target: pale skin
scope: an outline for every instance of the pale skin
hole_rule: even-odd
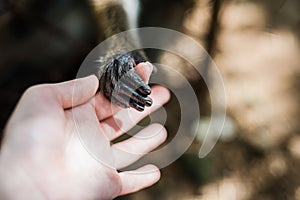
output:
[[[47,84],[31,87],[23,94],[5,129],[0,154],[0,199],[112,199],[118,196],[135,192],[151,185],[158,181],[160,177],[160,170],[155,166],[150,164],[132,171],[121,171],[117,170],[131,164],[143,155],[159,146],[166,138],[166,132],[161,124],[152,124],[141,131],[137,135],[149,135],[157,133],[147,139],[139,139],[139,137],[133,137],[110,146],[110,141],[118,137],[131,128],[141,119],[168,101],[170,97],[168,90],[160,85],[153,88],[151,96],[154,105],[142,112],[131,109],[124,110],[111,104],[102,94],[96,93],[99,84],[95,75],[79,79],[56,84]],[[97,146],[98,152],[107,152],[107,158],[114,158],[114,165],[108,165],[104,162],[100,162],[83,146],[79,134],[90,139],[89,133],[95,133],[104,139]],[[149,79],[153,68],[150,63],[141,63],[135,69],[146,83]],[[114,149],[120,149],[126,152],[135,152],[129,159],[123,159]],[[72,92],[76,81],[76,92]],[[124,113],[128,114],[131,118],[125,117]]]

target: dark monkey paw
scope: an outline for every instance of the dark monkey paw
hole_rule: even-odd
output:
[[[99,72],[100,86],[100,90],[104,95],[107,98],[113,103],[124,108],[132,107],[139,111],[143,111],[145,108],[145,106],[152,106],[152,99],[148,96],[151,92],[151,88],[147,85],[135,71],[134,68],[139,62],[143,62],[145,60],[139,60],[132,56],[128,54],[117,54],[112,57],[108,61]]]

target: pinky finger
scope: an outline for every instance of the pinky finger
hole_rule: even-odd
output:
[[[135,192],[152,185],[157,182],[160,178],[160,172],[158,168],[156,166],[152,165],[146,165],[142,167],[135,170],[118,173],[121,179],[122,187],[121,191],[119,195],[123,195]]]

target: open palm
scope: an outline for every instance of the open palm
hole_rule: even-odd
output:
[[[132,109],[122,109],[113,105],[99,93],[95,95],[99,83],[95,76],[88,77],[58,84],[50,84],[35,86],[25,92],[7,125],[0,153],[0,173],[1,179],[5,178],[6,182],[0,182],[4,197],[12,197],[9,192],[13,192],[14,199],[25,199],[26,195],[32,199],[48,198],[53,199],[111,199],[117,196],[137,191],[156,182],[160,176],[159,170],[154,165],[147,165],[136,170],[120,172],[118,170],[133,163],[144,154],[152,150],[164,141],[166,137],[166,132],[162,125],[153,124],[140,131],[136,136],[121,142],[111,145],[110,141],[118,137],[130,129],[140,120],[166,102],[169,98],[169,92],[164,88],[158,85],[152,89],[153,106],[140,113]],[[143,63],[135,68],[142,78],[147,82],[152,70],[150,64]],[[13,174],[18,177],[13,179],[7,177],[7,174]]]

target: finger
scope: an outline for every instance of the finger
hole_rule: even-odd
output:
[[[106,99],[102,93],[98,93],[96,96],[95,101],[95,108],[98,119],[101,121],[105,119],[110,117],[120,110],[121,110],[121,107],[111,104],[111,102],[110,101]],[[145,82],[148,82],[153,69],[153,65],[148,62],[144,63],[142,63],[138,64],[135,68],[136,71]]]
[[[139,65],[138,69],[137,70],[139,71],[132,72],[131,70],[127,72],[125,76],[123,76],[123,80],[124,84],[129,86],[132,88],[133,88],[139,92],[144,95],[148,95],[151,93],[151,89],[150,86],[145,83],[145,82],[137,72],[142,73],[142,74],[146,72],[147,75],[144,78],[148,83],[149,77],[147,77],[149,73],[150,70],[151,72],[151,65],[145,64],[143,65]],[[134,70],[133,68],[132,70]]]
[[[93,75],[90,76],[73,80],[61,83],[49,85],[54,93],[54,94],[64,109],[70,108],[70,107],[79,105],[86,102],[92,97],[94,96],[97,90],[98,86],[99,83],[97,77]]]
[[[141,77],[144,82],[148,83],[153,70],[153,65],[149,62],[142,62],[144,63],[140,63],[134,68],[137,74]]]
[[[133,99],[130,99],[129,105],[131,105],[129,106],[141,112],[144,111],[145,107],[145,105],[137,102],[138,101],[134,101]]]
[[[119,195],[123,195],[135,192],[147,187],[151,186],[159,180],[161,175],[159,170],[156,166],[152,165],[146,165],[136,170],[124,172],[119,173],[120,179],[121,179],[122,187],[121,191]]]
[[[152,90],[152,94],[149,96],[152,98],[153,102],[152,106],[147,108],[142,112],[137,111],[133,109],[126,109],[122,110],[117,113],[112,117],[106,119],[101,122],[100,125],[103,129],[106,136],[112,140],[118,137],[133,127],[142,119],[159,108],[164,104],[170,99],[170,95],[169,91],[165,88],[161,86],[155,86]]]
[[[121,86],[122,90],[121,88],[121,94],[115,94],[118,95],[124,95],[124,100],[127,101],[130,99],[134,100],[135,101],[140,104],[147,105],[147,106],[152,104],[152,99],[147,96],[143,96],[141,95],[133,89],[125,85]]]
[[[135,90],[139,91],[137,92],[140,94],[144,96],[150,95],[151,91],[151,89],[149,85],[143,85],[145,86],[141,86]]]
[[[167,137],[167,133],[165,128],[162,125],[158,124],[151,124],[138,133],[132,137],[124,141],[112,145],[112,151],[114,156],[115,162],[115,166],[118,170],[119,169],[123,168],[133,163],[143,156],[145,154],[151,151],[157,147],[165,141]]]

